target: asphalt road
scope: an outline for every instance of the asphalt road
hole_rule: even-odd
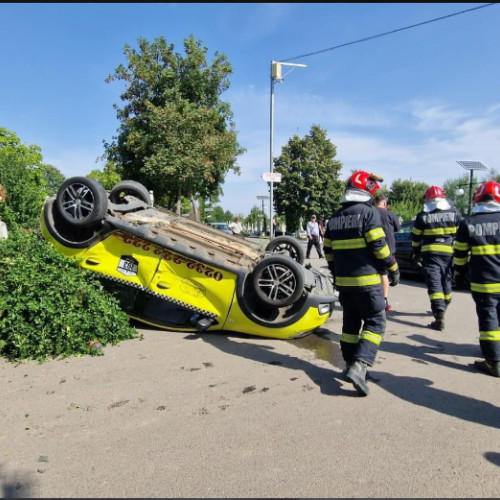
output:
[[[105,347],[103,356],[17,364],[0,361],[1,392],[0,421],[0,489],[4,497],[58,497],[309,498],[423,497],[442,498],[498,497],[500,482],[500,380],[476,372],[471,363],[480,357],[475,309],[471,297],[465,292],[455,292],[447,315],[445,332],[436,332],[425,327],[431,319],[426,291],[422,282],[404,280],[389,292],[393,310],[388,313],[387,330],[374,367],[370,371],[370,395],[364,398],[339,377],[344,365],[340,357],[341,309],[337,308],[320,333],[292,341],[213,333],[189,334],[143,329],[143,338]],[[312,258],[315,267],[325,263]]]

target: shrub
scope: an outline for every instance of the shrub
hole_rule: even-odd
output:
[[[68,259],[61,255],[34,230],[13,230],[7,239],[0,241],[0,354],[11,360],[34,359],[42,361],[49,357],[89,354],[99,354],[100,352],[89,348],[88,342],[96,338],[104,345],[110,343],[114,345],[122,340],[137,337],[137,332],[130,324],[129,319],[119,305],[117,298],[105,290],[96,275],[78,266],[75,260]]]

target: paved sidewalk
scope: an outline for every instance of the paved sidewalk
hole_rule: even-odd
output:
[[[104,357],[86,357],[36,363],[11,364],[1,359],[2,403],[0,409],[0,489],[5,497],[143,497],[224,498],[415,497],[442,498],[498,497],[500,470],[500,380],[476,372],[471,365],[479,356],[477,324],[472,298],[465,292],[454,292],[443,333],[425,328],[432,319],[424,283],[404,280],[389,292],[393,310],[388,313],[387,331],[374,368],[370,372],[370,396],[363,398],[339,377],[343,364],[340,353],[341,311],[338,307],[321,333],[292,341],[223,334],[187,334],[143,329],[144,340],[132,340],[104,348]]]

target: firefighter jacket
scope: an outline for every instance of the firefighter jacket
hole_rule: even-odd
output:
[[[386,242],[385,234],[381,226],[381,220],[377,209],[371,206],[371,202],[352,202],[344,203],[340,209],[332,215],[327,224],[324,239],[324,254],[338,290],[344,292],[365,290],[381,283],[380,271],[385,270],[392,272],[398,272],[398,265]]]
[[[453,243],[455,239],[459,223],[463,219],[460,213],[454,206],[444,210],[436,209],[430,212],[420,211],[417,216],[412,231],[412,252],[415,257],[422,256],[427,253],[439,254],[451,257],[453,256]]]
[[[464,274],[470,269],[471,292],[488,293],[500,293],[500,212],[484,212],[475,214],[464,219],[460,224],[454,246],[454,261],[455,269],[459,274]]]

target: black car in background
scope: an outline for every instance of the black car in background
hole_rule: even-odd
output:
[[[396,250],[395,254],[400,270],[401,274],[405,274],[420,279],[425,279],[422,267],[416,266],[411,257],[412,244],[411,243],[411,232],[413,228],[413,222],[406,222],[401,225],[400,231],[394,233],[396,246]],[[463,278],[459,280],[454,277],[453,282],[453,290],[470,290],[470,275],[468,271]]]
[[[400,231],[394,233],[396,247],[395,256],[398,263],[401,274],[409,274],[420,277],[423,277],[422,267],[416,266],[411,257],[412,253],[411,233],[413,228],[413,222],[406,222],[401,225]]]

